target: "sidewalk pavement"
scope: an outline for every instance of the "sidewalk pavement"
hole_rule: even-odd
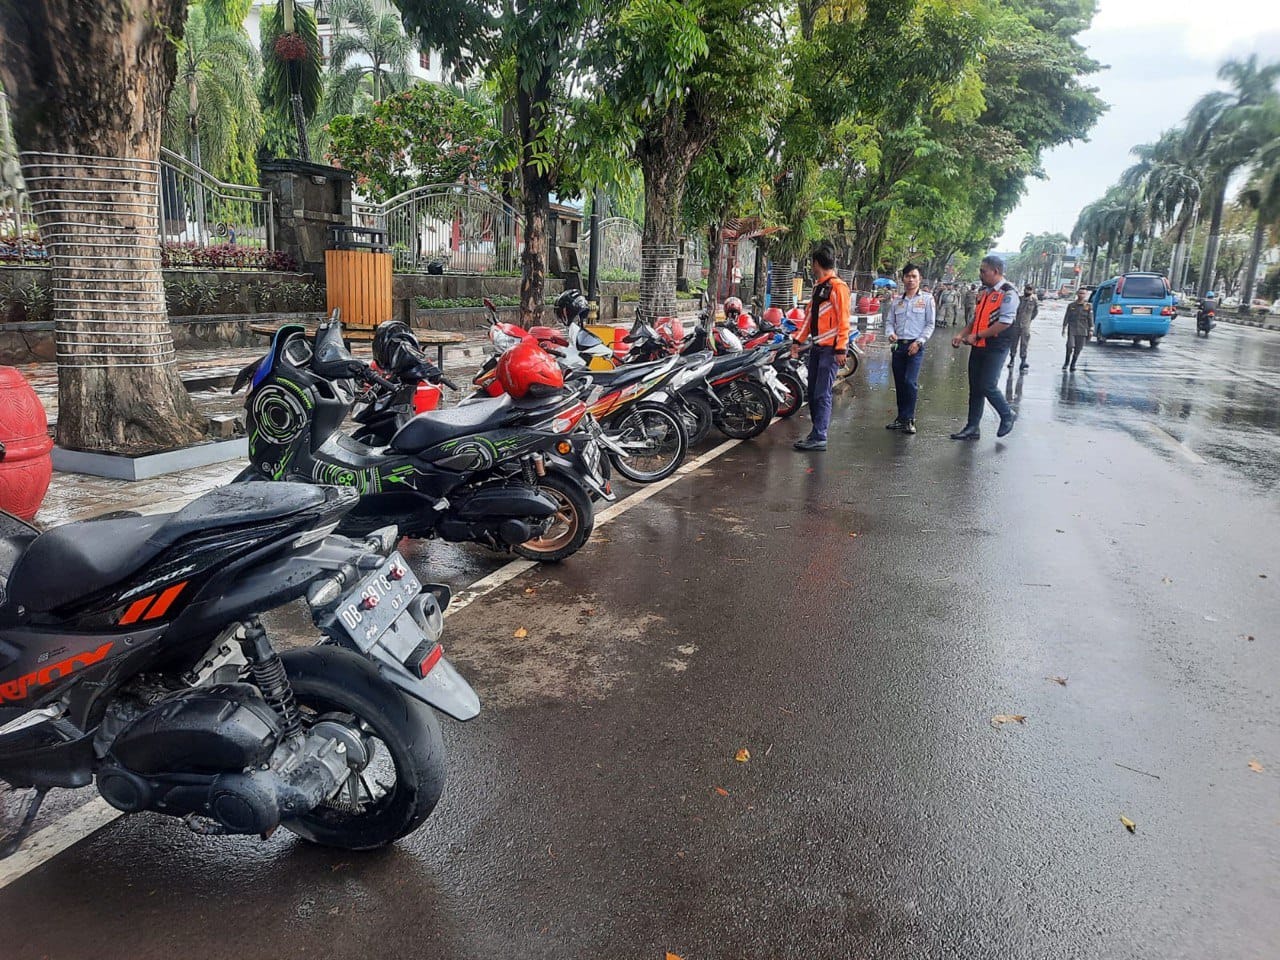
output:
[[[231,480],[246,465],[244,460],[234,460],[138,481],[126,481],[55,471],[48,493],[35,521],[43,528],[122,509],[153,513],[175,510],[196,497]],[[229,388],[236,374],[245,366],[263,355],[266,346],[233,348],[224,347],[179,352],[179,370],[199,410],[207,415],[243,415],[244,394],[232,395]],[[57,421],[57,369],[53,362],[18,366],[43,402],[51,425]],[[461,385],[479,365],[483,357],[484,337],[479,337],[445,350],[445,370]],[[360,356],[368,345],[355,345],[353,352]]]

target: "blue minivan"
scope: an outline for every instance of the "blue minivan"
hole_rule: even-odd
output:
[[[1163,276],[1152,273],[1128,273],[1109,280],[1098,286],[1090,298],[1093,306],[1095,336],[1100,344],[1110,339],[1127,339],[1136,344],[1146,339],[1153,348],[1169,333],[1172,320],[1176,313],[1176,301],[1167,281]]]

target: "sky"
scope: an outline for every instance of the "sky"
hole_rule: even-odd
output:
[[[1222,61],[1256,52],[1264,62],[1280,60],[1280,0],[1099,0],[1099,9],[1090,29],[1078,36],[1081,43],[1105,68],[1088,80],[1110,108],[1088,134],[1088,139],[1048,151],[1041,160],[1047,179],[1029,181],[1026,195],[1007,220],[996,250],[1016,250],[1025,233],[1060,232],[1069,235],[1080,208],[1100,195],[1134,159],[1129,152],[1134,145],[1155,140],[1163,130],[1178,125],[1194,102],[1205,92],[1224,86],[1215,75]]]

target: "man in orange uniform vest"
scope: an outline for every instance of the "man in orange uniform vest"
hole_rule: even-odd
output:
[[[791,355],[798,355],[799,345],[812,336],[813,342],[808,358],[808,400],[813,427],[808,436],[794,444],[796,450],[821,451],[827,449],[827,435],[832,409],[832,393],[837,374],[847,360],[847,347],[850,335],[850,292],[847,284],[836,275],[834,251],[830,244],[824,242],[814,249],[811,256],[811,264],[815,285],[804,321],[796,333]]]
[[[967,422],[962,430],[950,436],[957,440],[977,440],[980,435],[980,425],[986,402],[990,403],[1001,418],[996,437],[1005,437],[1012,429],[1015,417],[999,387],[1000,372],[1014,340],[1014,332],[1019,300],[1015,287],[1004,279],[1004,262],[999,256],[989,255],[982,260],[979,271],[983,286],[977,297],[973,319],[952,342],[953,348],[968,343],[971,347],[968,363],[969,399]]]

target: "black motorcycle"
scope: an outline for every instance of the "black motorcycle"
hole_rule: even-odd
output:
[[[506,397],[416,416],[394,433],[387,447],[370,447],[343,433],[343,424],[357,397],[353,383],[377,383],[390,391],[394,385],[346,350],[338,323],[320,325],[311,343],[300,325],[286,325],[277,331],[267,357],[242,371],[233,390],[252,383],[246,402],[250,466],[236,480],[288,480],[355,487],[361,501],[344,518],[338,531],[355,535],[393,523],[406,536],[479,543],[535,560],[558,561],[576,552],[588,538],[595,522],[591,499],[579,477],[548,462],[547,456],[586,413],[586,405],[572,393],[518,401]],[[538,423],[513,425],[517,413]]]
[[[378,327],[372,345],[374,363],[391,386],[378,382],[368,383],[358,397],[352,418],[358,426],[353,436],[356,441],[373,447],[384,447],[390,444],[396,433],[418,414],[415,399],[424,388],[434,390],[433,402],[438,402],[440,384],[458,392],[459,387],[445,376],[426,356],[409,326],[401,321],[387,321]],[[616,501],[611,484],[611,471],[605,451],[620,450],[606,436],[590,414],[582,417],[570,432],[544,453],[549,469],[574,476],[582,481],[593,501]],[[553,398],[548,404],[525,404],[512,406],[508,423],[510,427],[535,426],[548,420],[545,410],[556,406]],[[561,396],[561,406],[568,411],[590,391],[590,384],[581,383]]]
[[[445,781],[444,750],[432,708],[464,721],[479,713],[477,696],[443,656],[440,644],[448,588],[421,584],[393,548],[397,532],[390,527],[361,542],[330,534],[356,500],[355,491],[296,484],[250,484],[214,490],[174,513],[146,516],[121,512],[41,531],[0,511],[0,781],[37,791],[21,826],[0,851],[3,857],[16,851],[50,788],[95,785],[105,801],[123,812],[151,811],[182,818],[197,834],[270,834],[279,826],[316,843],[351,849],[382,847],[417,828],[433,812]],[[304,597],[324,639],[315,646],[279,653],[259,615]]]
[[[1211,330],[1216,324],[1216,310],[1211,302],[1202,303],[1197,312],[1196,320],[1197,338],[1201,335],[1207,338]]]

